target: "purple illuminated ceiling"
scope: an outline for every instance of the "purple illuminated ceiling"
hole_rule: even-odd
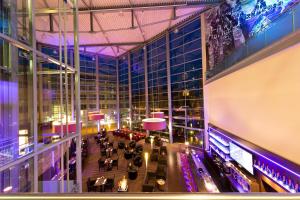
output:
[[[198,4],[197,6],[182,6],[176,7],[176,15],[174,15],[173,8],[172,6],[148,9],[135,9],[133,13],[133,17],[130,9],[125,9],[107,10],[104,12],[93,12],[93,32],[91,32],[90,19],[90,12],[80,12],[79,17],[79,36],[80,44],[114,44],[119,43],[140,43],[148,40],[163,31],[182,21],[188,17],[205,9],[207,6]],[[55,45],[59,45],[58,34],[58,26],[59,18],[57,14],[53,14],[53,27],[50,31],[50,18],[48,14],[37,14],[36,18],[37,41],[43,43]],[[132,5],[156,5],[163,1],[153,0],[79,0],[79,8],[83,9],[90,8],[106,8],[119,6],[120,7],[124,7]],[[86,47],[85,50],[91,52],[114,56],[117,56],[137,46],[137,44],[132,45],[112,46],[100,46]],[[66,21],[66,27],[68,32],[67,37],[67,45],[73,45],[73,20],[72,15],[68,15]],[[57,1],[43,0],[37,0],[36,7],[37,12],[42,9],[53,8],[58,8]],[[162,3],[171,2],[177,2],[180,0],[166,0]],[[195,0],[190,2],[196,2]]]

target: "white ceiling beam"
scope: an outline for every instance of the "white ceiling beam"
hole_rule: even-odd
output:
[[[142,30],[141,25],[135,12],[134,11],[133,9],[132,11],[133,15],[135,18],[139,29],[143,39],[143,41],[146,41],[145,34],[146,33]],[[133,5],[131,1],[132,0],[128,0],[131,6],[132,5]]]

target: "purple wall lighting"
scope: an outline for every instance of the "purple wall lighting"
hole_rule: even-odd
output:
[[[191,168],[189,163],[187,155],[183,153],[180,153],[180,157],[181,167],[186,186],[187,191],[190,192],[198,192],[198,189],[195,183]]]
[[[300,176],[299,172],[300,170],[299,166],[286,160],[259,147],[258,147],[251,143],[244,141],[229,133],[227,133],[212,125],[211,124],[208,130],[211,137],[211,134],[221,136],[223,139],[235,142],[238,145],[252,153],[254,157],[254,162],[253,166],[257,172],[261,173],[276,183],[282,188],[287,191],[293,193],[300,192]]]

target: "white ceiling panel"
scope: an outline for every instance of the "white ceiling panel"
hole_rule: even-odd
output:
[[[131,12],[125,11],[119,11],[121,12],[116,12],[98,13],[96,14],[99,21],[99,22],[104,30],[117,30],[131,27]],[[136,21],[135,22],[136,24]]]
[[[143,40],[143,38],[138,28],[133,28],[135,29],[129,29],[121,31],[112,31],[106,34],[110,40],[110,41],[115,43],[126,42],[142,42]]]
[[[129,9],[120,9],[120,7],[128,7],[137,5],[150,6],[179,1],[185,3],[181,0],[96,0],[78,0],[79,8],[85,8],[85,11],[79,13],[79,41],[81,45],[85,44],[102,44],[99,46],[85,47],[86,51],[104,54],[114,56],[122,54],[137,46],[135,45],[120,46],[108,47],[101,46],[104,44],[112,43],[116,44],[120,43],[141,42],[148,40],[172,26],[177,24],[192,15],[204,9],[206,6],[190,7],[176,7],[176,16],[175,20],[172,20],[173,7],[164,7],[147,9],[145,8],[134,9],[134,19]],[[37,40],[43,43],[58,45],[58,16],[53,13],[53,32],[50,32],[50,24],[48,15],[40,15],[36,17]],[[51,8],[58,8],[58,0],[36,0],[36,9]],[[67,24],[67,40],[69,45],[73,45],[73,19],[72,15],[68,15],[66,20]],[[94,32],[91,33],[89,8],[95,10],[101,8],[104,10],[94,11],[93,14],[93,28]],[[106,8],[115,8],[112,10],[105,10]],[[134,27],[132,27],[132,19],[134,22]]]

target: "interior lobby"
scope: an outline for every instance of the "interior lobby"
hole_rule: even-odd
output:
[[[42,195],[36,197],[45,200],[51,197],[59,198],[114,199],[254,199],[260,197],[264,199],[282,198],[299,199],[300,189],[300,117],[300,67],[299,63],[300,47],[300,0],[0,0],[0,199],[10,198],[24,198],[28,195]]]

